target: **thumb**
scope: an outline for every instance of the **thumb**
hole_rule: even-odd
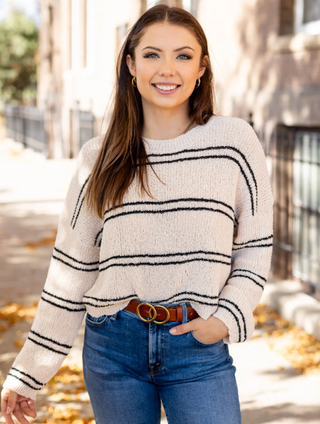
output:
[[[7,402],[6,413],[8,415],[12,413],[15,407],[18,394],[15,392],[10,390]]]

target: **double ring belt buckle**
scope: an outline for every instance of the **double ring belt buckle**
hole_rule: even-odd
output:
[[[154,305],[154,306],[149,303],[145,302],[141,302],[137,307],[136,311],[140,319],[145,322],[153,322],[157,324],[163,324],[165,323],[169,320],[170,316],[170,311],[169,313],[170,306],[167,310],[167,308],[161,305]],[[155,319],[157,316],[157,312],[156,307],[163,309],[166,311],[167,315],[166,319],[162,321],[156,321]],[[140,309],[142,305],[146,305],[150,307],[148,314],[149,312],[149,315],[150,319],[146,319],[141,316]],[[152,315],[153,312],[153,317]]]

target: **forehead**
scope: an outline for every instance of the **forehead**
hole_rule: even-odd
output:
[[[196,50],[200,50],[201,47],[193,33],[184,27],[177,25],[165,23],[156,23],[149,26],[146,30],[144,34],[141,38],[139,43],[137,46],[138,50],[144,49],[142,47],[149,46],[157,47],[161,48],[161,46],[169,46],[173,49],[188,45]]]

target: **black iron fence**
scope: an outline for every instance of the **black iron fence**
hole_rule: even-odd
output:
[[[274,248],[272,269],[274,274],[280,278],[288,279],[293,277],[308,284],[310,293],[320,293],[320,128],[288,127],[284,125],[278,125],[270,146],[270,155],[272,159],[272,182],[275,201],[274,210]]]
[[[15,106],[6,104],[4,113],[6,122],[6,132],[7,136],[17,141],[22,143],[25,147],[29,147],[35,150],[43,153],[48,157],[49,147],[48,145],[49,141],[48,136],[45,130],[45,111],[41,110],[36,107],[24,106]],[[75,109],[71,111],[72,113],[71,135],[72,141],[72,146],[68,146],[67,151],[70,147],[72,157],[76,155],[85,142],[94,137],[94,132],[95,118],[92,112]],[[53,147],[55,140],[50,140]]]
[[[77,138],[78,144],[78,150],[82,147],[84,143],[94,137],[94,133],[95,117],[91,111],[84,111],[75,109],[73,111],[74,127],[76,127]]]
[[[8,137],[12,138],[21,143],[25,146],[46,154],[47,155],[48,151],[46,137],[44,122],[44,112],[36,107],[26,106],[15,106],[7,104],[6,103],[4,112],[6,123],[6,133]]]

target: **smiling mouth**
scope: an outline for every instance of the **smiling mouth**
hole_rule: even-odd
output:
[[[179,85],[161,85],[151,84],[155,87],[163,91],[172,91],[181,86]]]

